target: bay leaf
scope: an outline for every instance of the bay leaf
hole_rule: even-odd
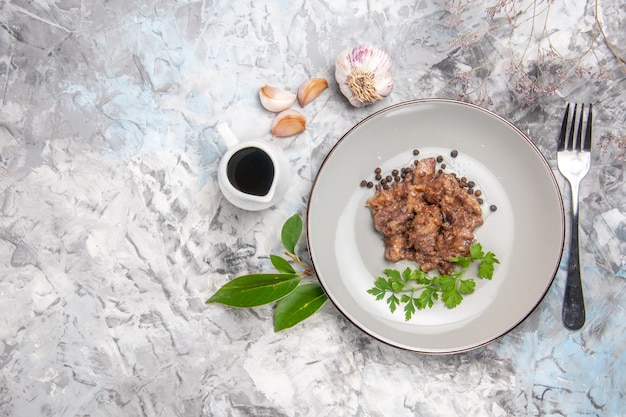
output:
[[[292,292],[279,301],[274,314],[274,330],[277,332],[291,327],[299,323],[314,314],[327,301],[328,297],[318,283],[309,283],[300,285]]]
[[[289,262],[289,261],[280,256],[271,254],[270,257],[273,266],[280,272],[285,273],[292,274],[296,273],[295,269],[292,266]]]
[[[281,240],[284,247],[286,251],[292,254],[295,254],[295,247],[302,233],[303,225],[302,218],[298,214],[294,214],[284,223],[281,232]]]
[[[205,303],[219,303],[235,307],[254,307],[270,303],[278,300],[290,293],[297,287],[301,279],[299,275],[295,274],[275,273],[265,273],[261,274],[253,274],[241,276],[230,281],[224,285],[212,296]]]

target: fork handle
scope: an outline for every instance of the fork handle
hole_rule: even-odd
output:
[[[564,301],[562,313],[562,319],[565,326],[571,330],[577,330],[583,327],[585,320],[585,309],[582,285],[580,271],[579,246],[578,230],[579,228],[578,211],[576,206],[572,215],[570,249],[568,264],[568,271],[564,295]]]

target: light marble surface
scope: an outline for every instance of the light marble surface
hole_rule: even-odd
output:
[[[7,416],[615,416],[626,416],[626,209],[624,167],[626,128],[626,65],[615,56],[624,56],[626,13],[624,2],[495,1],[449,0],[314,1],[302,0],[175,1],[171,0],[48,1],[0,0],[0,415]],[[560,321],[566,255],[550,291],[537,310],[521,325],[491,345],[460,355],[428,356],[399,350],[371,339],[346,320],[329,302],[311,319],[285,332],[273,333],[271,307],[241,310],[203,303],[220,286],[237,275],[271,269],[267,255],[279,251],[278,229],[293,212],[304,214],[313,178],[327,152],[352,125],[389,104],[425,97],[461,98],[498,112],[526,132],[554,167],[556,138],[565,101],[594,101],[596,113],[592,170],[582,184],[581,247],[588,320],[582,331],[566,331]],[[219,121],[228,122],[240,138],[267,137],[274,116],[260,106],[256,92],[264,82],[294,90],[308,77],[327,77],[331,87],[303,111],[309,121],[308,130],[293,138],[276,140],[286,150],[296,174],[288,197],[272,209],[248,213],[231,206],[219,193],[215,172],[223,147],[214,128]],[[368,42],[388,49],[394,60],[395,90],[386,100],[356,110],[338,92],[334,77],[334,56],[344,48]]]

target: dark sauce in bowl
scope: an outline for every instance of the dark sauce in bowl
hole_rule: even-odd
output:
[[[274,165],[270,157],[266,152],[259,148],[253,147],[248,147],[235,152],[228,162],[227,169],[227,175],[228,179],[237,190],[250,195],[263,196],[267,195],[271,188],[274,179],[275,171]]]

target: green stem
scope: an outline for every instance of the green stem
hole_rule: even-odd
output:
[[[392,289],[385,291],[394,294],[406,294],[410,293],[413,298],[416,291],[423,290],[428,288],[432,289],[436,291],[441,291],[442,289],[440,286],[433,284],[431,279],[431,283],[414,285],[410,284],[409,281],[405,281],[403,289],[399,291],[395,291]],[[468,268],[465,267],[451,275],[455,280],[455,284],[457,289],[462,276],[464,275]]]
[[[293,261],[299,265],[304,269],[303,272],[304,276],[312,276],[316,275],[314,270],[311,266],[300,260],[298,256],[294,254],[290,253],[286,251],[285,254],[288,257]]]

